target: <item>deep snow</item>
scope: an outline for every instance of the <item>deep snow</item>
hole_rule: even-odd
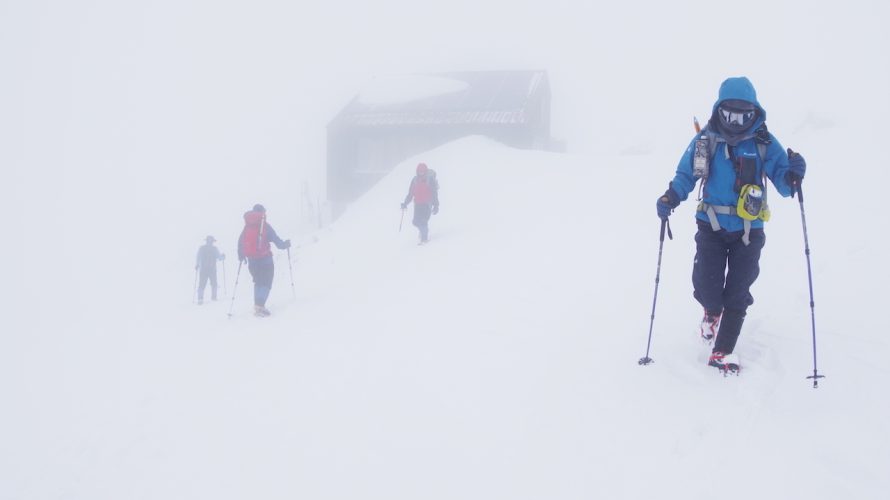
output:
[[[572,156],[513,150],[479,137],[462,140],[422,156],[440,174],[442,210],[432,221],[432,243],[420,248],[410,225],[398,232],[399,204],[417,159],[403,163],[331,228],[294,250],[295,300],[285,256],[279,251],[271,318],[260,320],[250,316],[249,281],[241,275],[232,319],[227,319],[228,299],[198,307],[171,293],[142,318],[101,310],[70,322],[38,317],[37,324],[71,325],[46,331],[44,341],[20,341],[17,359],[5,365],[4,392],[14,411],[4,413],[6,489],[8,498],[590,498],[645,498],[656,492],[701,499],[714,493],[712,478],[730,477],[724,497],[877,498],[887,489],[888,401],[882,398],[887,342],[873,316],[847,314],[857,310],[879,310],[879,298],[839,291],[861,263],[876,257],[867,245],[852,256],[848,246],[827,236],[817,208],[810,214],[823,382],[816,391],[804,377],[811,373],[809,309],[797,203],[775,199],[756,297],[738,349],[744,364],[743,377],[724,378],[705,365],[707,351],[694,332],[700,313],[689,292],[693,224],[689,203],[672,217],[675,240],[666,242],[652,350],[656,363],[642,368],[653,287],[659,225],[649,196],[635,202],[626,190],[645,169],[668,179],[671,168],[656,173],[643,156],[616,157],[604,168]],[[815,208],[828,187],[816,173],[808,186]]]

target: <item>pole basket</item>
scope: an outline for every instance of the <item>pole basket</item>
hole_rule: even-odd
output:
[[[815,374],[807,377],[806,377],[808,380],[811,379],[813,380],[813,388],[816,389],[818,388],[818,379],[825,378],[825,376],[814,373]]]

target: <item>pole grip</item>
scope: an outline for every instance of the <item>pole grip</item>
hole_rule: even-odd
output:
[[[798,177],[794,174],[792,186],[797,194],[798,198],[801,203],[803,202],[803,196],[801,186],[802,182],[802,178]],[[789,158],[790,158],[796,155],[799,156],[799,153],[794,152],[791,148],[787,148],[787,154]],[[794,192],[791,196],[793,197]]]

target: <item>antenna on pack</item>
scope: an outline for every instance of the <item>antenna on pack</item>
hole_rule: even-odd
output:
[[[693,155],[693,174],[694,178],[703,180],[699,184],[699,188],[697,197],[697,201],[703,200],[703,189],[709,173],[710,152],[709,149],[710,144],[709,139],[702,134],[702,130],[699,122],[694,115],[693,122],[697,137],[695,141],[695,145]]]

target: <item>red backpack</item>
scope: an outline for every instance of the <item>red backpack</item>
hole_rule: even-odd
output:
[[[244,214],[245,226],[241,236],[242,253],[244,257],[253,258],[257,258],[271,255],[271,248],[269,242],[266,238],[265,229],[265,212],[249,211]]]
[[[438,183],[436,177],[436,173],[434,170],[426,168],[425,171],[427,172],[425,177],[418,175],[413,180],[411,188],[415,203],[428,204],[432,202],[434,198],[434,191],[438,191]]]

